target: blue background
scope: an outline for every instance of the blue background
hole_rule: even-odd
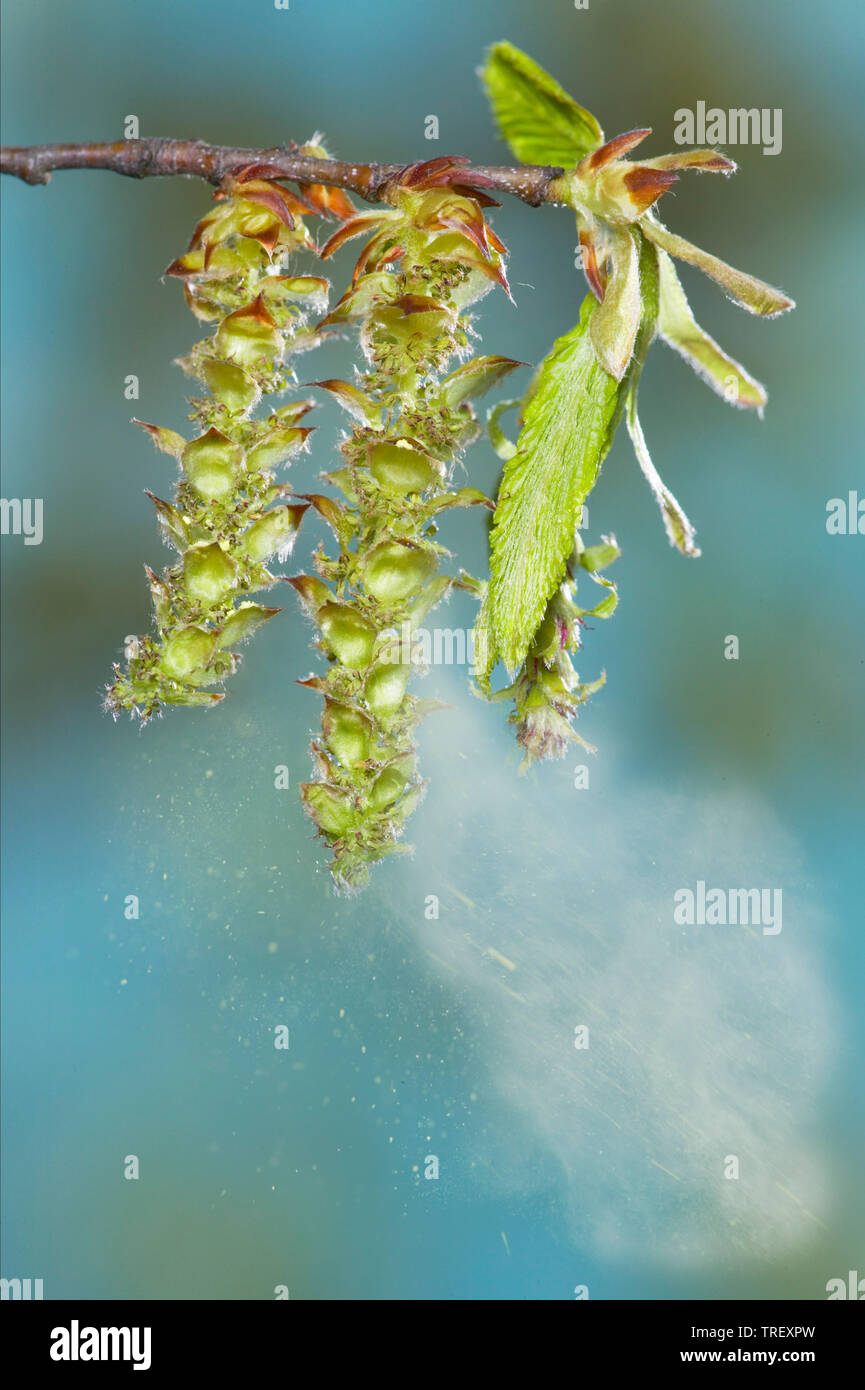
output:
[[[338,900],[296,796],[318,707],[294,681],[316,665],[311,630],[291,607],[253,643],[216,712],[179,711],[145,731],[102,714],[99,696],[124,637],[150,621],[141,565],[161,560],[145,486],[165,496],[172,465],[127,423],[131,414],[183,430],[185,381],[171,360],[199,337],[176,285],[159,278],[210,201],[203,183],[62,172],[44,189],[3,181],[4,496],[44,498],[44,544],[4,536],[5,602],[5,1211],[4,1276],[44,1278],[46,1298],[272,1299],[276,1285],[315,1299],[568,1299],[583,1284],[592,1298],[825,1297],[826,1280],[865,1268],[861,1179],[863,1132],[863,537],[826,535],[826,501],[865,487],[861,458],[862,6],[850,3],[595,0],[582,12],[566,0],[351,4],[340,0],[239,3],[8,0],[4,8],[4,141],[119,139],[128,113],[151,133],[262,147],[323,131],[338,156],[403,162],[449,152],[505,163],[475,73],[487,44],[505,36],[538,58],[613,132],[652,124],[651,154],[669,151],[677,107],[782,107],[783,152],[738,147],[734,180],[682,179],[663,214],[676,231],[791,292],[799,307],[776,324],[744,316],[694,271],[683,274],[698,319],[770,388],[765,421],[730,410],[659,344],[645,373],[640,412],[656,464],[697,525],[703,558],[688,562],[670,550],[623,431],[590,502],[590,533],[616,532],[620,611],[586,636],[581,674],[609,679],[581,716],[580,730],[597,748],[588,791],[573,787],[579,752],[521,778],[503,710],[472,699],[462,670],[435,666],[421,688],[451,704],[420,732],[429,795],[409,827],[416,854],[382,865],[364,896]],[[574,321],[582,294],[571,214],[512,203],[496,212],[519,310],[495,294],[478,308],[485,350],[536,362]],[[716,886],[782,888],[783,933],[675,926],[671,895],[701,878]],[[313,451],[291,474],[300,491],[332,463],[342,421],[323,405]],[[444,538],[469,570],[484,572],[485,531],[477,514],[448,519]],[[494,489],[499,463],[483,442],[466,457],[471,482]],[[452,599],[440,625],[470,626],[471,605]],[[305,568],[319,532],[305,524],[293,567]],[[335,345],[326,375],[350,372],[351,345]],[[350,249],[331,270],[338,292],[351,271]],[[740,661],[722,659],[726,634],[740,636]],[[289,765],[292,790],[274,789],[275,765]],[[140,401],[123,399],[126,374],[141,378]],[[273,1049],[276,1025],[291,1028],[290,1051]],[[123,1180],[125,1155],[139,1156],[140,1180]],[[726,1155],[740,1157],[739,1182],[722,1178]],[[591,1027],[588,1052],[572,1047],[577,1024]],[[439,143],[423,139],[429,113],[440,117]],[[125,920],[126,895],[140,896],[140,919]],[[428,1154],[439,1157],[440,1179],[423,1178]]]

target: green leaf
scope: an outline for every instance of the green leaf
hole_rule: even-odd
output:
[[[576,103],[552,77],[530,58],[508,42],[500,42],[491,48],[481,75],[501,134],[521,162],[535,164],[549,164],[569,169],[604,142],[603,132],[594,116]]]
[[[742,407],[752,407],[761,412],[767,401],[765,388],[722,349],[696,322],[672,261],[665,251],[658,249],[660,279],[660,306],[658,324],[659,334],[669,346],[676,350],[702,379],[729,403]]]
[[[583,503],[595,482],[617,423],[622,387],[598,362],[590,337],[590,324],[598,304],[590,294],[583,303],[579,324],[558,341],[543,364],[525,418],[515,455],[505,466],[491,537],[491,581],[478,632],[487,635],[490,668],[500,656],[511,673],[522,664],[549,600],[565,573]]]

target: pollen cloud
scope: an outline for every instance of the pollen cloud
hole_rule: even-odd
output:
[[[477,1162],[490,1181],[523,1194],[551,1182],[559,1188],[578,1234],[608,1254],[702,1264],[724,1253],[770,1257],[819,1235],[827,1203],[828,1169],[815,1134],[821,1083],[833,1052],[830,1000],[818,953],[825,924],[814,890],[802,880],[803,856],[766,806],[705,791],[674,794],[656,785],[578,791],[552,767],[519,791],[530,800],[514,816],[514,769],[487,760],[484,784],[468,776],[457,794],[471,800],[471,811],[430,797],[425,813],[442,815],[441,835],[453,845],[455,823],[462,822],[462,859],[441,891],[441,918],[418,927],[432,970],[442,972],[466,1007],[484,1019],[479,1058],[490,1084],[480,1103],[490,1109]],[[674,891],[701,878],[735,887],[763,881],[783,885],[786,914],[783,934],[766,937],[757,926],[681,926],[674,921]],[[414,861],[419,893],[435,887],[432,864]]]

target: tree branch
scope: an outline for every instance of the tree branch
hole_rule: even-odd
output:
[[[219,186],[226,174],[249,165],[268,164],[269,176],[307,183],[322,183],[353,191],[369,202],[379,201],[386,183],[400,174],[405,166],[389,164],[358,164],[306,156],[291,147],[260,149],[211,145],[204,142],[153,137],[105,143],[73,143],[0,148],[0,173],[12,175],[31,185],[48,183],[52,172],[65,169],[105,169],[133,178],[175,175],[197,176]],[[466,165],[460,169],[459,182],[513,195],[536,207],[546,200],[550,183],[565,171],[555,166],[528,165],[515,167]]]

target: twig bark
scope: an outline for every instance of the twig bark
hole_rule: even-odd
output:
[[[405,166],[375,163],[363,164],[309,157],[290,147],[259,149],[213,145],[204,142],[153,137],[105,143],[73,143],[0,148],[0,173],[12,175],[31,185],[47,183],[53,171],[68,169],[106,169],[133,178],[175,175],[197,176],[219,186],[226,174],[248,165],[267,164],[270,176],[307,183],[322,183],[350,190],[371,202],[378,201],[387,182],[397,176]],[[460,171],[460,182],[516,196],[534,207],[546,201],[550,183],[564,171],[554,166],[529,165],[514,167],[465,165]]]

